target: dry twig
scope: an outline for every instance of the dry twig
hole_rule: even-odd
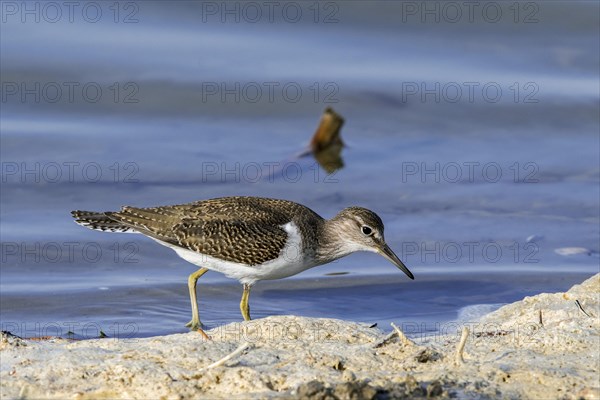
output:
[[[583,308],[580,302],[578,301],[580,300],[575,300],[575,302],[578,307],[586,316],[591,317]]]
[[[250,347],[250,343],[246,342],[242,343],[238,348],[228,355],[213,363],[201,369],[201,372],[217,367],[224,364],[226,362],[240,354],[245,350]]]
[[[406,336],[392,321],[391,325],[394,329],[400,339],[404,345],[410,345],[412,346],[416,344]]]
[[[463,327],[463,328],[460,341],[457,347],[456,355],[455,360],[457,364],[463,364],[464,362],[463,354],[464,348],[469,334],[469,330],[467,326]]]

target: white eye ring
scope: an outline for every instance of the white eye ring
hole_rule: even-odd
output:
[[[368,226],[364,225],[361,228],[361,232],[366,236],[371,236],[373,233],[373,229]]]

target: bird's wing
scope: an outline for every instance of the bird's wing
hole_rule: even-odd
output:
[[[208,209],[191,205],[186,205],[151,208],[124,207],[120,212],[106,213],[107,216],[141,233],[164,242],[182,247],[206,255],[228,261],[254,265],[258,265],[278,257],[287,242],[288,233],[281,227],[289,221],[288,215],[264,212],[233,212],[229,210]]]
[[[173,232],[180,246],[204,255],[208,255],[222,260],[251,265],[258,265],[279,257],[288,239],[288,233],[279,225],[246,219],[242,220],[213,220],[208,221],[190,220],[185,220],[173,227]]]

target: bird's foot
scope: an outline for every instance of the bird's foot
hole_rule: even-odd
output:
[[[200,320],[195,320],[193,319],[185,325],[187,327],[191,329],[189,330],[196,331],[200,329],[204,326],[201,322]]]
[[[205,340],[211,340],[211,338],[206,334],[202,328],[204,325],[200,322],[202,321],[192,319],[191,321],[186,324],[186,327],[189,327],[191,331],[195,331],[201,334]]]

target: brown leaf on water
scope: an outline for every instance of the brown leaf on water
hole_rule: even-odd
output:
[[[329,173],[331,173],[343,167],[343,160],[341,156],[341,151],[344,146],[340,132],[345,120],[330,107],[325,109],[321,119],[319,125],[310,142],[310,148],[314,157],[321,166]]]
[[[330,107],[327,107],[322,116],[318,127],[311,140],[310,146],[313,152],[319,152],[331,146],[343,146],[343,142],[340,135],[340,131],[345,120]]]

